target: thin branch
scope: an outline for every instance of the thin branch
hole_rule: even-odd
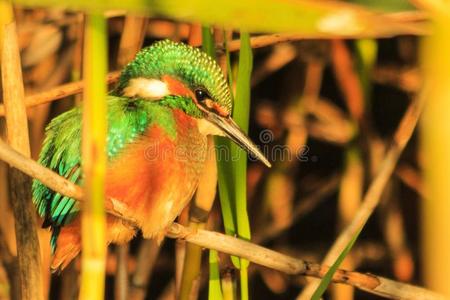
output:
[[[260,265],[292,275],[297,275],[310,276],[318,278],[322,278],[328,270],[328,267],[298,259],[293,258],[274,251],[243,240],[219,233],[205,230],[192,230],[177,223],[173,223],[168,230],[167,236],[173,238],[182,238],[191,243],[207,248],[216,250],[225,253],[241,257]],[[385,297],[397,299],[445,299],[439,295],[422,288],[398,282],[385,278],[371,274],[364,274],[340,269],[333,275],[333,282],[348,284],[370,293]]]
[[[271,34],[267,35],[262,35],[250,38],[250,43],[252,48],[260,48],[284,42],[303,40],[308,39],[302,34]],[[228,50],[231,52],[238,51],[240,48],[240,39],[229,41],[228,46]]]
[[[184,239],[189,242],[203,247],[216,250],[228,254],[242,257],[254,263],[292,275],[310,276],[320,278],[324,275],[328,267],[287,256],[255,244],[216,232],[204,230],[193,230],[174,222],[167,230],[167,236],[173,238]],[[423,288],[390,280],[379,276],[343,270],[339,270],[333,277],[333,282],[348,284],[371,293],[394,299],[444,299],[442,296]],[[0,140],[0,159],[28,175],[37,179],[59,193],[73,198],[79,201],[83,201],[82,190],[74,184],[19,153]],[[131,218],[125,217],[114,206],[114,200],[112,199],[105,204],[107,212],[132,224],[135,223]]]
[[[29,96],[25,96],[25,104],[27,108],[50,102],[67,97],[73,95],[78,94],[82,92],[84,87],[84,81],[77,81],[75,82],[69,83],[52,88],[44,92],[39,93]],[[117,81],[120,75],[120,71],[116,71],[108,74],[106,80],[108,84],[113,83]],[[0,116],[5,116],[5,110],[4,105],[0,105]]]

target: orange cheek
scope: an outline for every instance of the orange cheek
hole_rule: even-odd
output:
[[[192,98],[195,102],[195,96],[191,90],[187,87],[180,81],[172,77],[166,75],[162,77],[162,80],[166,83],[171,94],[176,95],[188,97]]]
[[[180,81],[167,75],[162,77],[162,80],[166,83],[171,94],[174,95],[189,97],[200,107],[193,92]],[[228,111],[217,103],[211,100],[210,100],[206,104],[208,108],[223,117],[227,117],[231,114]]]

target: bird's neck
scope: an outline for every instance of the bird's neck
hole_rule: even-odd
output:
[[[121,153],[125,146],[136,141],[148,132],[148,129],[154,126],[158,127],[164,136],[175,143],[179,143],[178,135],[180,129],[187,128],[194,126],[198,127],[198,123],[201,118],[196,118],[192,116],[196,112],[192,107],[192,101],[178,96],[169,96],[159,101],[139,100],[133,100],[117,97],[111,97],[108,113],[109,117],[108,152],[110,159]],[[156,140],[158,137],[150,137]]]

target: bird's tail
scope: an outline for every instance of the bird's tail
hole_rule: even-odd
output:
[[[51,266],[52,272],[58,272],[63,270],[81,251],[81,221],[79,217],[71,223],[62,227],[52,227],[52,231],[51,244],[53,252],[53,258]],[[135,228],[126,223],[121,220],[111,216],[108,216],[107,221],[107,234],[106,238],[108,244],[112,242],[121,244],[127,242],[133,238],[136,232]]]
[[[53,257],[51,267],[52,272],[57,272],[61,271],[68,266],[71,261],[79,254],[81,250],[80,222],[81,221],[77,220],[72,223],[63,227],[59,227],[53,228],[52,233],[51,242],[53,253]]]

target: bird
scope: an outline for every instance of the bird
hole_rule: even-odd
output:
[[[122,244],[132,240],[139,228],[145,238],[161,238],[195,193],[204,169],[208,135],[225,136],[270,167],[270,162],[231,117],[233,103],[229,86],[219,66],[209,55],[197,48],[168,40],[161,40],[143,49],[122,69],[117,85],[106,95],[107,111],[107,139],[106,143],[107,165],[105,184],[106,199],[111,199],[136,223],[132,225],[115,216],[107,215],[106,238],[108,243]],[[33,202],[39,215],[43,218],[42,227],[51,229],[50,243],[52,251],[51,269],[55,271],[64,269],[81,251],[81,237],[80,203],[47,187],[38,180],[34,180],[32,186]],[[51,120],[45,131],[45,137],[39,157],[39,163],[76,184],[83,185],[82,159],[81,155],[82,107],[75,107]]]

